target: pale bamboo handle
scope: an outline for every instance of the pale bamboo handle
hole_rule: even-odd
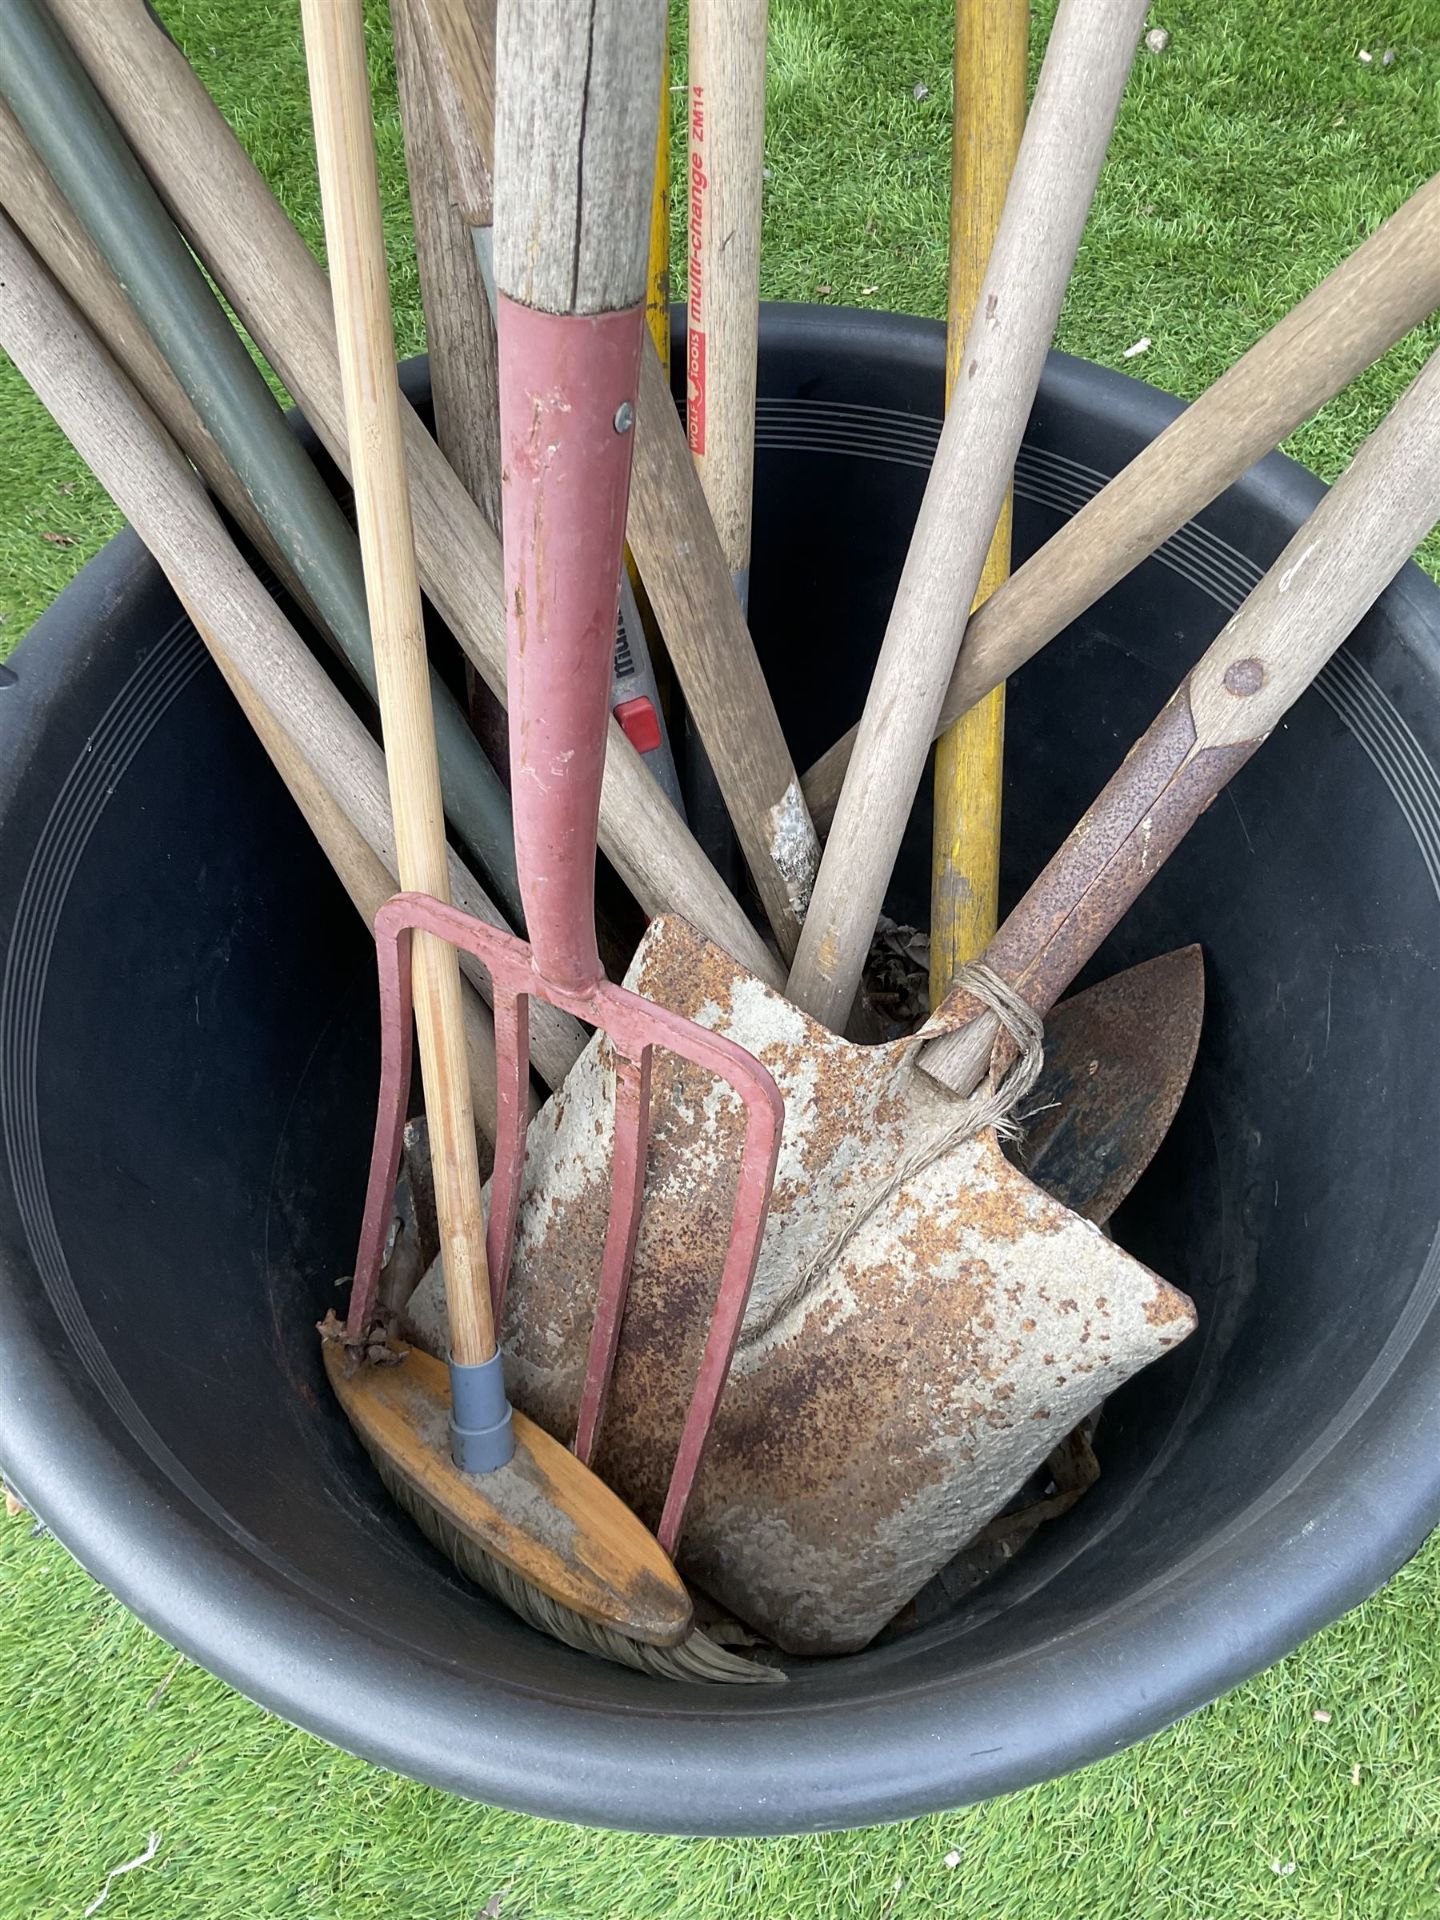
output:
[[[884,898],[1058,313],[1145,12],[1145,0],[1061,0],[965,353],[962,374],[949,408],[787,989],[794,1001],[833,1030],[845,1025]]]
[[[971,619],[942,705],[939,725],[947,726],[1027,661],[1168,538],[1440,304],[1440,181],[1439,174],[1426,183],[1071,518]],[[832,818],[856,735],[854,728],[806,772],[805,795],[822,830]]]
[[[411,525],[363,24],[360,0],[301,0],[348,434],[354,457],[355,502],[373,636],[401,887],[449,900],[446,848],[419,585]],[[459,964],[455,950],[438,938],[417,933],[413,938],[414,1007],[432,1152],[452,1355],[461,1366],[483,1363],[495,1350],[473,1118],[469,1093]]]
[[[768,0],[691,0],[689,37],[690,277],[687,320],[687,436],[725,559],[744,606],[747,596],[751,543],[762,204]]]
[[[506,83],[497,88],[495,111],[495,272],[498,289],[521,305],[553,314],[602,314],[622,311],[641,302],[645,293],[655,120],[666,19],[665,0],[502,0],[497,13],[496,64]]]
[[[984,958],[1040,1012],[1048,1010],[1214,798],[1275,728],[1440,517],[1440,354],[1433,355],[1391,412],[1371,436],[1186,679],[1001,929]],[[994,1016],[986,1014],[923,1050],[925,1071],[956,1092],[969,1093],[985,1069],[995,1032]],[[973,1005],[959,988],[937,1017],[951,1019]]]

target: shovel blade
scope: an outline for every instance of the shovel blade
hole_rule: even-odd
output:
[[[1201,949],[1194,944],[1134,966],[1057,1005],[1045,1022],[1045,1058],[1041,1076],[1025,1103],[1023,1136],[1007,1148],[1010,1159],[1051,1196],[1096,1224],[1104,1224],[1126,1198],[1157,1152],[1183,1099],[1195,1061],[1204,1012],[1204,971]]]

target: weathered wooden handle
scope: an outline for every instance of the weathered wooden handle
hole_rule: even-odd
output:
[[[689,29],[689,171],[690,201],[686,419],[689,443],[723,552],[742,606],[746,605],[751,543],[768,0],[692,0]]]
[[[1419,190],[1092,498],[971,617],[939,715],[942,728],[983,699],[1192,517],[1440,304],[1440,178],[1438,174]],[[852,729],[811,767],[803,780],[807,801],[822,832],[832,820],[858,729]]]
[[[792,1000],[834,1030],[844,1027],[890,878],[1058,313],[1145,12],[1144,0],[1061,0],[964,357],[905,565],[787,989]]]
[[[786,958],[795,951],[819,859],[819,844],[801,795],[798,777],[733,584],[730,562],[721,545],[659,358],[648,345],[642,356],[639,411],[628,526],[630,546],[696,728],[705,747],[768,921]]]
[[[411,523],[361,0],[303,0],[302,13],[346,417],[354,458],[355,501],[373,638],[401,887],[448,901],[448,869],[421,600]],[[468,1081],[458,955],[445,941],[416,932],[413,941],[414,1010],[434,1165],[437,1208],[453,1359],[462,1366],[481,1364],[495,1352],[479,1173]]]
[[[50,6],[185,234],[342,470],[349,473],[350,459],[328,290],[323,272],[184,57],[140,0],[111,0],[102,8],[83,0],[50,0]],[[780,967],[619,728],[611,724],[601,818],[601,847],[646,913],[681,913],[756,976],[778,985]],[[422,579],[442,618],[493,691],[504,699],[506,670],[498,538],[411,408],[402,409]]]
[[[621,311],[643,301],[646,281],[655,120],[667,15],[661,0],[500,0],[496,34],[497,71],[508,78],[495,92],[495,272],[498,289],[521,305],[553,314],[600,314]]]
[[[1440,517],[1440,358],[1438,353],[1427,364],[1198,663],[1000,930],[984,958],[1042,1014],[1052,1005],[1214,798],[1267,737]],[[997,1027],[988,1012],[927,1047],[921,1057],[927,1073],[957,1092],[971,1092],[984,1070]],[[947,1024],[976,1006],[959,988],[935,1016]]]

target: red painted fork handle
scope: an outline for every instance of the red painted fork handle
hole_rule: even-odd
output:
[[[547,314],[500,295],[497,302],[510,740],[515,837],[520,888],[539,975],[573,991],[602,977],[594,936],[594,867],[644,307],[598,316]]]

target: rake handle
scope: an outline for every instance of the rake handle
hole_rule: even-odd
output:
[[[374,645],[401,888],[449,901],[447,855],[422,612],[410,514],[362,13],[358,0],[303,0],[302,11],[348,435],[352,447],[355,502]],[[458,956],[448,943],[417,934],[413,954],[414,1008],[431,1141],[452,1354],[461,1367],[483,1364],[494,1352],[478,1162],[467,1072]]]
[[[1201,814],[1273,730],[1440,517],[1440,354],[1435,354],[1200,660],[1011,915],[984,957],[1042,1015],[1081,969]],[[957,1093],[971,1092],[985,1071],[996,1032],[996,1021],[958,988],[935,1016],[947,1022],[971,1013],[970,1024],[925,1047],[920,1060],[929,1075]]]

